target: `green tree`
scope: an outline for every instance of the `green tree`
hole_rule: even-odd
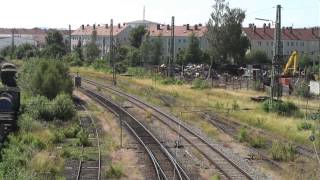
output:
[[[77,55],[80,60],[81,60],[85,59],[83,57],[83,50],[81,41],[79,40],[75,48],[74,49],[75,54]]]
[[[153,66],[154,65],[159,65],[161,63],[162,59],[162,53],[163,55],[162,48],[162,42],[160,37],[156,37],[158,38],[154,39],[151,44],[152,50],[151,57]]]
[[[63,41],[63,35],[57,30],[49,30],[47,35],[45,39],[46,39],[46,45],[44,50],[43,51],[44,56],[52,58],[60,58],[66,54],[66,47]]]
[[[185,55],[184,59],[185,63],[183,64],[192,63],[198,64],[202,63],[202,58],[203,54],[201,49],[200,48],[200,44],[199,39],[195,36],[194,32],[190,37],[190,42],[188,47],[185,53]]]
[[[15,50],[15,55],[17,59],[21,59],[26,58],[34,57],[38,55],[38,50],[34,45],[28,44],[21,44],[23,45],[19,45]]]
[[[100,50],[96,44],[97,34],[97,33],[95,30],[92,32],[91,39],[90,43],[86,45],[85,52],[86,58],[88,62],[88,63],[92,63],[94,60],[98,58],[100,54]]]
[[[58,94],[63,92],[71,95],[72,91],[72,80],[70,76],[69,75],[69,70],[67,66],[62,61],[42,60],[37,64],[39,65],[35,66],[30,66],[28,67],[33,67],[34,69],[23,72],[31,72],[31,79],[29,79],[31,93],[45,96],[50,99],[51,99],[55,98]]]
[[[265,52],[260,50],[254,50],[250,51],[245,57],[246,61],[246,63],[251,64],[270,64],[271,62],[271,60],[270,60]]]
[[[239,8],[233,9],[229,8],[229,4],[224,0],[216,0],[213,6],[213,11],[207,25],[208,31],[206,35],[209,43],[210,48],[211,62],[211,67],[214,62],[219,64],[224,63],[241,63],[246,51],[250,45],[248,39],[242,35],[242,23],[245,17],[245,12]]]
[[[151,57],[152,53],[152,46],[149,34],[146,34],[141,46],[140,49],[142,61],[144,63],[150,64],[152,59]]]
[[[138,27],[133,29],[130,33],[130,35],[129,39],[130,43],[133,47],[138,48],[141,46],[143,38],[147,31],[144,26],[138,26]]]
[[[0,56],[2,56],[4,58],[10,56],[12,52],[12,50],[11,46],[7,46],[3,48],[0,50]],[[15,47],[14,48],[15,50]]]
[[[311,58],[309,57],[311,56],[306,55],[302,55],[301,57],[300,55],[300,59],[298,56],[298,64],[300,69],[304,69],[312,66],[313,63]]]

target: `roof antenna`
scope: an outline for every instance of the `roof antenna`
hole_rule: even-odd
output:
[[[145,21],[145,5],[143,8],[143,21]]]

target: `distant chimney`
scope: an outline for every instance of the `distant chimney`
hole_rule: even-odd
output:
[[[93,30],[97,29],[96,28],[96,25],[94,23],[93,25]]]
[[[249,28],[252,28],[252,24],[250,22],[249,24]]]
[[[268,23],[268,27],[270,30],[271,26],[271,23]]]
[[[100,24],[98,24],[98,27],[100,27]]]
[[[120,29],[121,28],[121,24],[119,22],[118,24],[118,28]]]
[[[290,29],[290,33],[293,34],[293,27],[288,28]]]
[[[263,26],[264,34],[266,31],[266,23],[264,23]]]
[[[81,29],[84,30],[84,25],[81,25]]]
[[[105,28],[108,29],[109,27],[109,25],[107,24],[105,24]]]
[[[167,25],[167,30],[171,30],[170,27],[170,25]]]
[[[196,29],[194,30],[199,30],[198,27],[197,23],[194,27]]]
[[[89,24],[86,25],[89,26]]]
[[[254,24],[253,29],[254,33],[256,33],[256,26]]]
[[[190,30],[190,25],[188,23],[186,26],[186,30]]]
[[[282,27],[282,30],[284,34],[285,32],[285,27]]]
[[[160,30],[160,24],[157,24],[157,30]]]
[[[199,23],[199,27],[202,27],[202,25],[203,24]]]

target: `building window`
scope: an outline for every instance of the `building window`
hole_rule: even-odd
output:
[[[258,45],[261,46],[261,41],[258,41]]]
[[[290,42],[287,42],[287,46],[290,46]]]
[[[271,46],[273,46],[273,42],[271,42]]]
[[[186,39],[183,39],[183,43],[186,43]]]
[[[269,46],[269,42],[266,42],[266,45]]]
[[[178,42],[181,43],[181,39],[179,39]]]
[[[304,42],[301,42],[301,46],[304,46]]]
[[[291,46],[294,46],[294,42],[291,42]]]
[[[296,46],[298,46],[298,42],[296,42]]]

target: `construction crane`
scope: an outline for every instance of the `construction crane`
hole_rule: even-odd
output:
[[[284,69],[283,74],[285,76],[286,76],[290,75],[291,70],[292,71],[292,75],[295,75],[297,72],[298,61],[299,55],[297,51],[293,51]]]

